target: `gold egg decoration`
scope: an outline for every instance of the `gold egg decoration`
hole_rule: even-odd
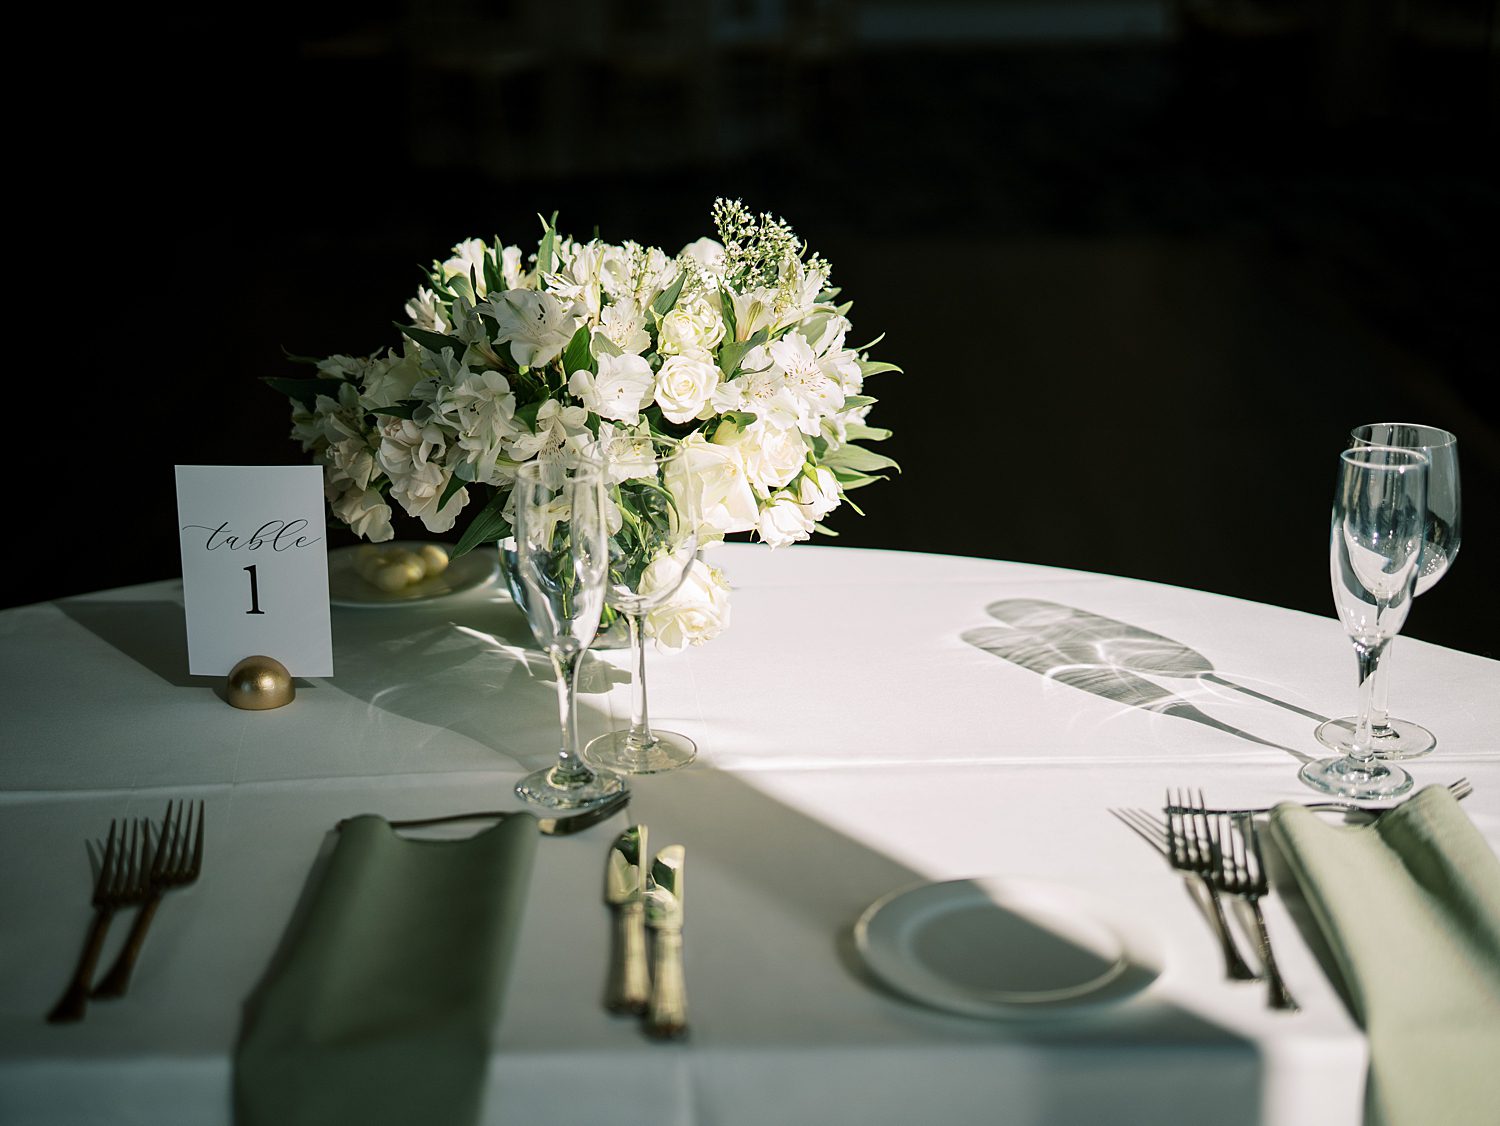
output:
[[[228,703],[237,708],[248,710],[267,710],[282,707],[295,699],[295,690],[290,673],[277,659],[262,655],[248,656],[238,662],[230,672],[226,686]]]

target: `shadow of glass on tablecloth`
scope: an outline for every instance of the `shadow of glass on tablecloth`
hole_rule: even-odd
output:
[[[1296,706],[1221,678],[1207,658],[1188,646],[1135,626],[1062,604],[1032,599],[1011,599],[988,604],[986,612],[1005,625],[967,630],[962,636],[965,642],[1039,675],[1120,704],[1197,723],[1256,744],[1281,750],[1306,763],[1313,757],[1216,719],[1179,695],[1147,679],[1147,675],[1208,681],[1317,720],[1321,718]]]

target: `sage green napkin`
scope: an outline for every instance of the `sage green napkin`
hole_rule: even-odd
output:
[[[248,1004],[235,1059],[234,1100],[236,1122],[246,1126],[318,1126],[477,1122],[480,1110],[492,1040],[522,914],[538,834],[534,818],[521,814],[465,840],[422,841],[400,838],[381,817],[364,816],[346,823],[299,927]]]
[[[1429,787],[1366,827],[1328,825],[1298,805],[1282,804],[1271,814],[1271,829],[1340,968],[1354,1014],[1366,1030],[1371,1052],[1366,1116],[1378,1126],[1416,1126],[1495,1123],[1500,1115],[1500,861],[1444,787]]]

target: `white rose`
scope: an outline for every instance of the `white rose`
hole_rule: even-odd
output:
[[[797,493],[798,499],[809,518],[815,522],[821,520],[839,506],[841,498],[838,481],[832,471],[822,466],[806,471],[798,483]]]
[[[742,430],[726,422],[716,431],[713,441],[717,444],[734,445],[739,451],[744,463],[747,476],[755,488],[765,497],[774,490],[786,486],[801,472],[806,462],[807,446],[800,431],[794,428],[782,429],[760,420]]]
[[[670,355],[665,360],[658,374],[655,398],[665,418],[674,423],[683,423],[713,413],[710,404],[720,379],[719,370],[714,364],[688,355]]]
[[[391,540],[394,534],[391,522],[392,512],[377,490],[351,488],[332,501],[331,509],[336,517],[343,522],[357,535],[371,542],[381,542]]]
[[[646,614],[646,632],[655,639],[658,648],[670,652],[679,651],[689,645],[701,644],[719,635],[730,623],[729,587],[721,572],[700,560],[693,561],[685,579],[669,602]],[[650,578],[654,563],[643,576],[643,585]],[[669,561],[662,561],[669,566],[676,567]]]
[[[785,546],[810,538],[813,529],[813,522],[795,498],[787,494],[781,494],[760,512],[757,530],[761,539],[773,548]]]
[[[695,294],[684,299],[662,318],[658,336],[658,351],[664,354],[680,354],[706,359],[724,338],[726,326],[718,309],[703,294]]]
[[[753,529],[757,521],[757,503],[737,448],[709,443],[700,433],[692,433],[681,441],[685,456],[671,461],[664,470],[663,483],[676,497],[696,499],[700,523],[700,541],[705,542],[721,540],[724,534]]]
[[[681,248],[679,255],[693,260],[708,274],[717,277],[722,276],[725,262],[725,249],[722,244],[708,237],[703,237]]]

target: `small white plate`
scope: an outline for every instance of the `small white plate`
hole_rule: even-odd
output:
[[[856,925],[855,942],[870,970],[887,985],[911,999],[951,1012],[994,1018],[1050,1017],[1122,1001],[1148,986],[1161,972],[1160,946],[1148,930],[1116,906],[1063,885],[998,877],[918,884],[887,895],[869,907]]]
[[[493,582],[499,574],[498,555],[493,545],[483,545],[457,559],[451,560],[449,566],[440,574],[392,592],[386,592],[363,579],[355,568],[357,554],[363,545],[334,549],[328,553],[330,599],[334,605],[349,607],[384,607],[427,601],[482,587]],[[399,547],[416,553],[423,545],[421,541],[395,541],[377,545],[383,549]],[[437,544],[446,551],[451,551],[451,544]]]

